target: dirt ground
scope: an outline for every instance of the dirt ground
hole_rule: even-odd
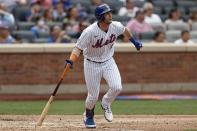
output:
[[[82,121],[83,117],[79,115],[47,115],[41,127],[37,127],[35,126],[37,121],[39,117],[39,115],[0,115],[0,131],[55,131],[180,131],[188,129],[197,129],[197,115],[115,115],[114,117],[114,121],[109,123],[104,119],[103,115],[97,115],[95,116],[95,120],[97,128],[95,129],[86,129]]]

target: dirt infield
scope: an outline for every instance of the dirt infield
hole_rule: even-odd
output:
[[[106,121],[102,115],[97,115],[95,116],[95,120],[97,127],[96,129],[85,129],[84,125],[82,121],[83,117],[78,115],[48,115],[45,120],[42,126],[40,127],[35,127],[35,125],[39,117],[38,115],[0,115],[0,131],[55,131],[95,131],[149,131],[179,131],[189,129],[197,129],[197,115],[115,115],[114,121],[110,123]]]

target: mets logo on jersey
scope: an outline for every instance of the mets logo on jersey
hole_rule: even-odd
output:
[[[114,42],[116,39],[116,35],[115,34],[111,34],[110,39],[105,41],[103,44],[103,38],[97,40],[96,44],[91,46],[94,48],[100,48],[104,46]],[[112,46],[113,46],[113,45],[112,44]]]

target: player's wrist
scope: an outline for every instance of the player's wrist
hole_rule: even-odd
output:
[[[129,39],[135,46],[136,41],[134,37],[132,37]]]

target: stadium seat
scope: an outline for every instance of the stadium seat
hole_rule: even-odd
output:
[[[153,24],[149,24],[152,28],[155,32],[156,31],[165,32],[166,29],[165,24],[161,23],[151,23]]]
[[[50,27],[54,26],[52,25],[57,25],[62,28],[62,22],[48,22],[50,23],[45,23]]]
[[[88,13],[93,14],[94,14],[96,7],[97,6],[92,6],[90,7],[89,8]]]
[[[140,40],[148,42],[151,42],[153,40],[155,33],[156,32],[141,32],[140,35]]]
[[[173,7],[174,5],[173,1],[159,0],[155,1],[153,1],[154,6],[157,7],[163,8],[164,7]]]
[[[185,30],[189,30],[189,25],[186,23],[172,23],[167,25],[167,30],[181,30],[181,31]]]
[[[168,20],[168,14],[164,14],[160,15],[161,20],[162,20],[164,23],[167,18]]]
[[[196,22],[192,24],[192,30],[196,30],[197,32],[197,22]]]
[[[72,38],[76,38],[77,40],[77,36],[76,36],[77,34],[78,33],[74,32],[68,31],[70,32],[65,33]]]
[[[173,42],[178,39],[180,39],[181,35],[180,37],[181,33],[181,31],[179,30],[168,30],[170,31],[166,31],[165,35],[166,33],[166,40],[169,42]]]
[[[14,24],[10,24],[12,25],[9,25],[9,33],[12,33],[15,29],[15,25]]]
[[[171,9],[175,8],[173,7],[165,7],[163,8],[165,13],[166,14],[170,14]],[[182,7],[179,7],[178,9],[181,14],[181,15],[185,15],[186,13],[186,9]]]
[[[13,13],[16,21],[26,21],[26,16],[30,9],[28,6],[16,6],[18,7],[14,8]]]
[[[113,20],[121,22],[126,22],[124,21],[128,22],[130,19],[130,17],[126,16],[121,16],[113,14],[112,16]]]
[[[154,7],[154,13],[160,15],[163,13],[162,10],[162,8],[158,7]]]
[[[36,24],[33,22],[19,22],[17,23],[19,30],[30,30],[31,28],[32,27]]]
[[[182,7],[187,9],[188,8],[197,7],[197,2],[188,0],[176,0],[177,7]]]
[[[133,37],[136,39],[137,39],[137,36],[135,32],[131,32]]]
[[[195,42],[195,45],[197,43],[197,39],[195,38],[196,39],[191,39],[191,41]]]
[[[135,3],[136,6],[142,8],[143,8],[143,6],[145,3],[145,1],[136,0]]]
[[[29,31],[22,31],[18,30],[20,31],[13,31],[12,33],[15,37],[15,35],[19,35],[24,39],[26,39],[30,42],[32,42],[35,37],[33,32]]]
[[[38,35],[39,38],[48,38],[50,36],[50,32],[39,32]]]
[[[71,3],[78,8],[80,8],[77,6],[81,6],[85,8],[82,8],[87,11],[90,6],[91,8],[92,4],[90,0],[71,0]]]
[[[183,18],[184,22],[187,22],[190,17],[190,15],[185,15],[187,14],[183,15],[182,16],[182,20]]]
[[[197,39],[197,30],[195,31],[191,31],[190,34],[190,38],[193,39]]]
[[[88,14],[88,19],[90,23],[92,23],[96,21],[96,19],[94,15],[95,14],[90,14],[89,16]]]
[[[112,10],[113,13],[117,13],[119,10],[123,5],[124,4],[120,1],[116,0],[103,0],[103,2],[108,4]]]
[[[46,43],[47,39],[48,38],[37,38],[39,39],[35,39],[34,38],[33,43],[39,43],[37,44],[42,43]]]

